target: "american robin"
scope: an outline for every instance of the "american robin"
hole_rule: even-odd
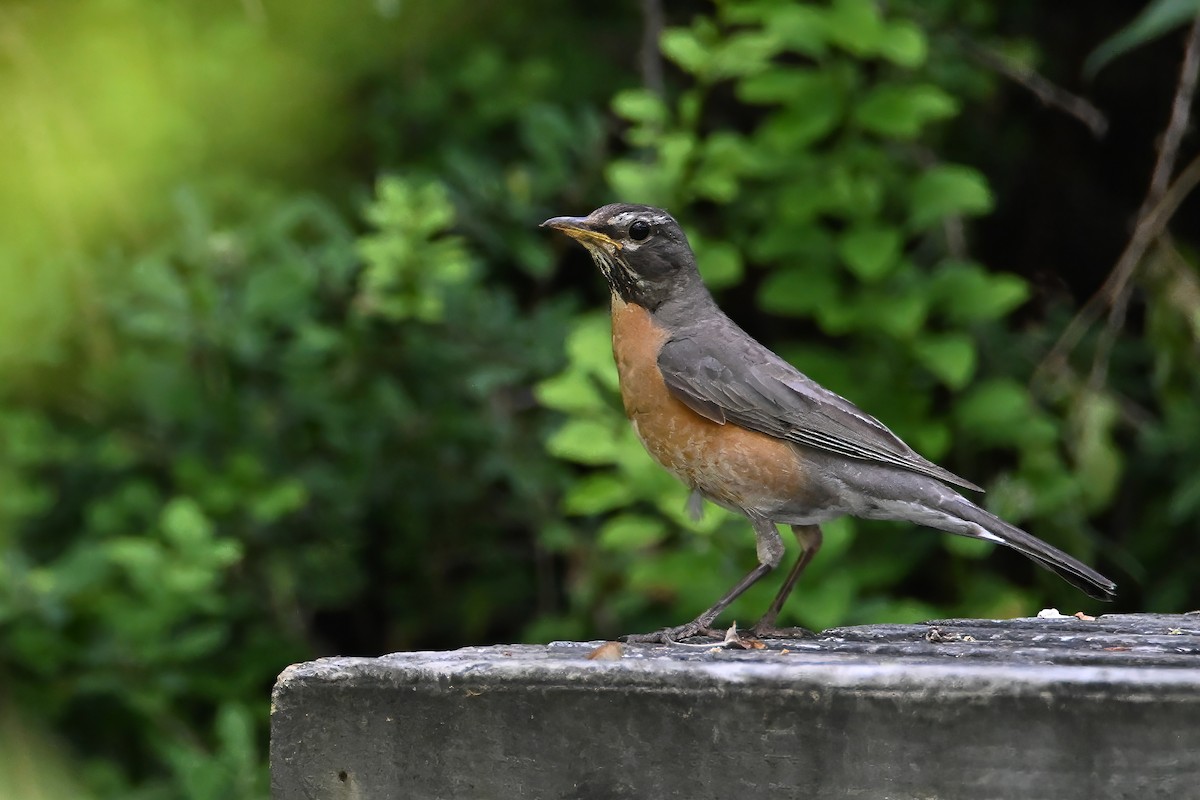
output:
[[[754,631],[758,635],[777,635],[776,618],[800,575],[822,545],[821,523],[846,515],[869,519],[902,520],[1011,547],[1096,599],[1112,600],[1116,584],[1086,565],[976,505],[950,487],[983,490],[920,456],[884,425],[837,394],[823,388],[746,333],[719,309],[699,276],[693,252],[679,224],[664,210],[642,205],[614,204],[599,208],[586,217],[556,217],[541,223],[579,241],[588,251],[611,288],[612,340],[624,409],[642,443],[653,458],[705,499],[747,516],[756,535],[758,565],[699,617],[687,624],[628,639],[636,641],[667,641],[708,633],[720,613],[741,594],[779,564],[786,550],[775,523],[790,524],[802,553]]]

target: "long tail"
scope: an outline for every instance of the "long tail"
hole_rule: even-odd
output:
[[[1069,583],[1097,600],[1112,601],[1116,595],[1116,584],[1112,581],[1080,561],[979,507],[960,495],[947,491],[937,504],[938,510],[981,530],[964,530],[962,524],[950,525],[953,520],[942,520],[943,524],[932,523],[934,527],[954,533],[998,542],[1021,553],[1045,568],[1056,573]]]

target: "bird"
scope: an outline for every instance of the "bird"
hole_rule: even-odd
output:
[[[811,379],[748,334],[719,308],[698,272],[695,255],[681,226],[668,212],[653,206],[617,203],[598,208],[585,217],[557,216],[540,224],[567,235],[586,248],[610,289],[613,352],[625,414],[648,453],[697,495],[747,518],[755,534],[757,565],[704,612],[689,623],[625,637],[625,641],[663,643],[716,634],[712,625],[732,602],[781,563],[786,549],[776,524],[790,525],[801,553],[772,602],[751,631],[761,638],[789,633],[775,624],[788,596],[822,544],[821,524],[844,516],[908,522],[1012,548],[1097,600],[1113,600],[1116,584],[1082,562],[976,505],[957,490],[984,490],[921,456],[876,418]]]

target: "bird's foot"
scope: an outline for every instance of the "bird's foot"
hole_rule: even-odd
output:
[[[670,644],[678,643],[690,638],[699,636],[719,638],[724,637],[724,632],[714,630],[699,619],[686,624],[645,634],[632,634],[620,637],[622,641],[629,643]]]
[[[817,633],[802,627],[787,627],[783,628],[777,627],[772,624],[766,625],[758,623],[751,630],[752,635],[759,639],[796,639],[817,638]]]

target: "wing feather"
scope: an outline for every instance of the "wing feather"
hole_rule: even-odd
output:
[[[980,492],[981,488],[923,458],[880,422],[840,396],[820,386],[761,345],[743,334],[737,347],[719,357],[694,337],[672,339],[663,346],[657,362],[670,393],[701,415],[723,424],[727,421],[775,437],[852,458],[881,462]]]

